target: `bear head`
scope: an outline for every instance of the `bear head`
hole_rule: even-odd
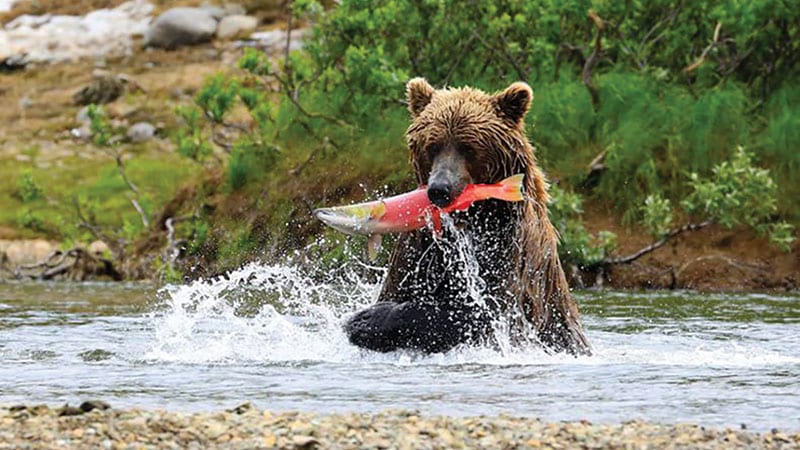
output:
[[[435,90],[424,78],[414,78],[407,83],[407,100],[412,122],[407,131],[407,139],[413,165],[419,184],[428,186],[427,191],[431,202],[440,207],[447,206],[459,195],[468,183],[496,183],[509,176],[519,173],[526,173],[533,163],[532,151],[524,134],[524,117],[530,106],[533,96],[531,88],[525,83],[517,82],[493,96],[472,88],[454,88]]]

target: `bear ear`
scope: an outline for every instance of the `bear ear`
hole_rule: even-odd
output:
[[[416,117],[430,102],[434,92],[434,88],[423,78],[420,77],[411,79],[406,86],[408,106],[409,111],[413,117]]]
[[[495,95],[493,99],[499,112],[513,122],[516,123],[520,122],[528,111],[533,97],[532,90],[529,85],[523,82],[515,82],[503,91]]]

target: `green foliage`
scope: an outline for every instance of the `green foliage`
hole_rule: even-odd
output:
[[[109,121],[102,107],[90,103],[87,108],[87,113],[90,120],[90,127],[92,134],[92,140],[97,146],[104,147],[110,146],[112,144],[113,130]]]
[[[43,189],[34,179],[32,171],[29,169],[23,171],[17,183],[17,193],[23,202],[24,203],[29,203],[42,198],[43,196]]]
[[[218,259],[223,266],[228,267],[235,267],[239,266],[244,262],[246,257],[252,252],[259,248],[258,241],[248,229],[239,229],[228,233],[233,235],[226,239],[222,240],[219,248],[217,254]]]
[[[687,183],[691,191],[680,203],[686,213],[702,223],[718,223],[727,228],[742,225],[746,225],[761,235],[767,235],[772,243],[787,252],[794,239],[794,227],[788,223],[775,220],[777,186],[770,176],[769,171],[754,166],[751,153],[739,146],[731,160],[718,164],[713,168],[711,177],[705,178],[691,172]],[[594,236],[581,224],[582,200],[578,194],[570,193],[554,185],[551,190],[550,218],[560,233],[562,240],[560,255],[564,264],[575,264],[583,268],[590,268],[607,262],[616,245],[616,237],[606,231]],[[643,218],[642,223],[656,240],[677,234],[678,229],[673,228],[673,209],[670,201],[657,194],[650,194],[640,207]]]
[[[661,239],[669,233],[672,225],[672,207],[669,199],[666,199],[657,194],[650,195],[646,198],[642,207],[643,217],[643,224],[651,235],[657,239]]]
[[[237,82],[221,74],[216,74],[205,83],[196,96],[195,102],[214,123],[222,123],[226,115],[230,112],[236,98],[238,90]]]
[[[177,115],[182,119],[185,125],[177,130],[175,137],[178,153],[183,156],[197,162],[202,162],[209,156],[213,154],[213,148],[204,136],[201,118],[202,114],[200,109],[196,107],[179,107],[176,111]]]
[[[256,76],[267,76],[272,73],[271,62],[265,53],[249,47],[244,49],[243,55],[239,60],[237,64],[238,67]]]
[[[769,174],[769,170],[754,167],[752,161],[753,155],[740,146],[733,158],[714,167],[712,178],[702,180],[697,173],[691,173],[689,183],[694,191],[682,201],[682,205],[689,214],[698,215],[706,220],[712,220],[727,228],[743,224],[753,228],[762,233],[769,232],[776,233],[772,240],[787,250],[791,240],[787,241],[787,235],[791,234],[792,227],[784,223],[773,224],[773,216],[777,210],[777,186]]]
[[[20,227],[36,231],[42,232],[46,231],[44,219],[39,212],[38,212],[26,207],[19,210],[17,214],[17,222]]]
[[[190,234],[190,238],[187,247],[187,252],[192,255],[197,255],[201,254],[209,239],[211,228],[210,224],[204,220],[197,220],[192,223]]]
[[[229,182],[232,189],[237,190],[245,186],[248,182],[260,179],[269,172],[277,159],[279,151],[276,147],[268,145],[256,140],[251,136],[243,136],[233,144],[228,165]]]
[[[246,49],[238,64],[239,72],[209,78],[197,96],[195,106],[179,111],[186,125],[175,134],[180,154],[200,162],[213,154],[225,166],[229,188],[239,191],[255,190],[257,182],[271,195],[259,197],[279,235],[297,209],[278,206],[298,201],[289,190],[301,184],[309,186],[306,201],[316,201],[323,192],[340,192],[362,179],[378,185],[405,186],[413,182],[402,137],[409,120],[403,101],[404,84],[412,76],[425,76],[434,86],[472,86],[494,92],[519,79],[533,85],[536,97],[527,121],[540,163],[564,185],[554,189],[552,213],[564,240],[565,260],[588,268],[602,263],[614,249],[615,237],[607,233],[590,234],[580,223],[582,200],[569,186],[583,186],[587,164],[603,152],[605,169],[590,197],[608,199],[624,213],[628,223],[643,223],[656,238],[669,233],[674,215],[671,207],[695,192],[718,165],[733,157],[738,144],[756,149],[759,162],[770,164],[783,196],[771,214],[800,214],[800,209],[789,194],[800,190],[793,178],[800,161],[794,149],[800,146],[796,51],[800,36],[800,11],[773,0],[751,5],[734,0],[687,2],[660,0],[650,2],[477,0],[467,6],[457,1],[344,0],[328,10],[315,0],[293,1],[292,13],[313,23],[312,35],[302,51],[290,52],[286,60],[276,61],[256,49]],[[220,259],[236,261],[236,252],[254,251],[249,233],[223,240]],[[593,67],[585,63],[595,50],[598,26],[588,17],[591,10],[603,20],[602,56]],[[755,222],[760,227],[787,240],[786,227],[767,221]],[[594,104],[583,78],[589,75],[600,101]],[[305,178],[340,173],[342,180]],[[687,171],[698,177],[686,184]]]
[[[153,268],[158,277],[159,280],[165,283],[174,284],[184,283],[184,277],[179,269],[162,260],[162,258],[158,257],[153,260]]]
[[[559,248],[559,255],[564,266],[575,265],[583,269],[590,269],[599,265],[609,256],[616,246],[616,235],[608,231],[602,231],[595,235],[586,230],[582,222],[583,208],[583,200],[579,194],[569,192],[554,184],[550,189],[551,199],[549,207],[550,219],[559,232],[561,240]]]

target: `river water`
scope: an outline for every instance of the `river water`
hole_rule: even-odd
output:
[[[549,355],[537,349],[458,348],[448,353],[428,356],[404,352],[377,354],[352,347],[340,329],[343,321],[351,312],[372,302],[380,284],[346,270],[330,277],[288,266],[250,265],[218,279],[162,289],[136,284],[0,284],[0,403],[74,403],[89,399],[102,399],[117,407],[133,406],[191,411],[230,408],[247,401],[262,409],[328,412],[356,411],[371,412],[394,408],[414,409],[429,414],[472,415],[511,414],[553,420],[587,420],[598,423],[640,419],[666,423],[687,422],[762,430],[800,430],[800,295],[733,295],[669,292],[576,291],[595,355],[588,357]]]

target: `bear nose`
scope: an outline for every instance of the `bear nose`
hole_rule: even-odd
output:
[[[451,193],[451,186],[443,184],[431,184],[427,190],[427,194],[431,202],[435,205],[441,208],[446,206],[450,204],[452,200]]]

